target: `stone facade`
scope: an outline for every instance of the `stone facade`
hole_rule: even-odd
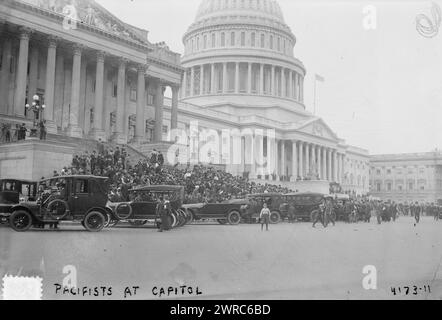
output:
[[[368,152],[348,145],[320,118],[307,111],[304,102],[304,78],[307,71],[302,62],[294,56],[296,38],[284,21],[281,9],[276,1],[222,1],[204,0],[199,8],[196,19],[183,36],[185,51],[183,57],[169,50],[165,43],[153,44],[147,40],[148,32],[122,22],[93,0],[78,0],[76,8],[63,0],[8,0],[0,3],[0,95],[5,98],[0,101],[0,122],[32,124],[32,117],[25,107],[37,93],[46,107],[43,113],[49,132],[54,135],[114,142],[120,144],[129,144],[146,154],[154,148],[165,151],[168,162],[208,163],[222,167],[232,173],[273,183],[288,183],[295,189],[303,189],[301,184],[312,185],[309,181],[338,182],[347,192],[368,193]],[[171,88],[171,98],[164,96],[166,86]],[[77,19],[70,19],[73,13]]]
[[[424,202],[432,203],[442,198],[442,154],[439,150],[435,152],[407,154],[376,155],[371,157],[370,166],[370,192],[373,196],[378,197],[384,200],[389,200],[403,203],[408,202],[408,203],[417,201],[421,203]]]
[[[33,95],[37,94],[45,106],[44,115],[49,132],[74,137],[86,137],[125,143],[143,140],[162,142],[161,130],[163,125],[162,110],[165,86],[173,88],[176,107],[182,72],[179,54],[171,52],[166,46],[149,43],[146,31],[138,29],[120,21],[95,2],[90,0],[83,0],[74,7],[62,1],[11,0],[0,3],[1,45],[0,93],[3,98],[0,102],[0,117],[17,122],[29,122],[32,116],[24,106],[31,103]],[[74,11],[78,21],[66,18]],[[175,121],[177,117],[177,108],[175,108]]]

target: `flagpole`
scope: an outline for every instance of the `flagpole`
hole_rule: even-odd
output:
[[[316,99],[317,89],[316,87],[317,83],[317,79],[315,75],[314,84],[314,115],[316,115]]]

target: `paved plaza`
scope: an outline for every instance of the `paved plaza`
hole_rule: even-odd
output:
[[[307,223],[272,225],[269,232],[261,232],[259,225],[222,226],[208,223],[191,225],[165,233],[158,233],[153,227],[131,228],[124,225],[97,233],[90,233],[77,226],[61,225],[61,231],[35,230],[25,233],[17,233],[4,226],[0,227],[0,274],[43,277],[43,294],[45,299],[78,299],[82,297],[56,293],[56,284],[63,284],[63,267],[75,266],[78,287],[112,287],[112,299],[122,299],[125,287],[138,286],[136,299],[157,299],[160,288],[165,287],[167,300],[167,287],[191,286],[203,293],[196,298],[208,299],[442,299],[442,224],[425,217],[420,225],[414,226],[412,218],[402,217],[395,223],[376,225],[373,220],[370,224],[351,224],[339,223],[334,227],[323,229],[321,225],[314,229]],[[377,275],[377,290],[366,291],[363,287],[363,268],[368,265],[376,266]],[[431,287],[431,293],[421,290],[417,295],[393,294],[391,287],[415,286],[422,288],[426,285]],[[196,297],[187,295],[170,296],[176,298]]]

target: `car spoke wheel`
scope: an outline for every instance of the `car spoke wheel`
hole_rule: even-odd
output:
[[[173,212],[170,216],[170,220],[171,222],[170,224],[171,228],[176,228],[177,226],[178,220],[175,214]]]
[[[121,220],[125,220],[129,218],[132,214],[132,207],[130,203],[120,203],[116,206],[115,210],[115,214],[117,218]]]
[[[270,223],[273,224],[277,224],[281,222],[281,217],[279,213],[275,211],[271,213],[270,218]]]
[[[194,221],[194,215],[192,211],[190,210],[186,210],[185,213],[186,211],[186,216],[187,224],[192,224]]]
[[[229,224],[234,225],[238,225],[240,223],[241,219],[240,213],[236,211],[233,211],[229,213],[228,217],[227,221],[228,219]]]
[[[48,212],[50,217],[55,220],[61,220],[65,218],[69,211],[69,208],[67,202],[63,200],[59,199],[55,199],[48,204],[47,208],[47,212]]]
[[[106,220],[106,219],[102,213],[95,211],[91,211],[93,212],[88,213],[85,218],[84,221],[84,225],[85,229],[91,232],[96,232],[100,231],[104,228]]]
[[[26,211],[25,211],[19,210],[21,211],[14,211],[10,217],[10,225],[12,229],[18,232],[22,232],[26,231],[30,229],[32,225],[32,218],[30,214]]]

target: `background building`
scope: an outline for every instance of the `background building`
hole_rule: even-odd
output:
[[[389,200],[402,203],[414,201],[425,202],[435,202],[439,199],[442,199],[442,153],[438,150],[433,152],[408,154],[376,155],[371,157],[370,164],[370,194],[383,200]]]
[[[166,152],[169,163],[208,163],[220,166],[231,173],[270,183],[286,184],[293,189],[311,191],[319,185],[327,187],[330,182],[340,183],[345,191],[361,194],[368,192],[368,151],[347,145],[322,119],[308,112],[304,103],[304,78],[307,71],[302,62],[293,55],[297,39],[285,22],[281,9],[275,0],[247,1],[226,1],[204,0],[199,7],[195,21],[183,36],[185,51],[183,57],[169,50],[164,43],[153,44],[148,41],[148,32],[121,21],[93,0],[76,0],[76,7],[66,0],[8,0],[0,3],[1,49],[0,79],[1,83],[0,123],[32,125],[33,115],[25,107],[36,93],[46,106],[43,116],[49,131],[48,142],[28,141],[0,147],[0,175],[20,175],[29,179],[37,179],[65,166],[72,154],[100,139],[109,143],[127,145],[133,153],[146,155],[154,148]],[[165,87],[171,87],[172,98],[164,97]],[[49,158],[43,166],[38,159]],[[68,19],[74,12],[77,19]],[[176,136],[175,132],[182,132],[181,137]]]

